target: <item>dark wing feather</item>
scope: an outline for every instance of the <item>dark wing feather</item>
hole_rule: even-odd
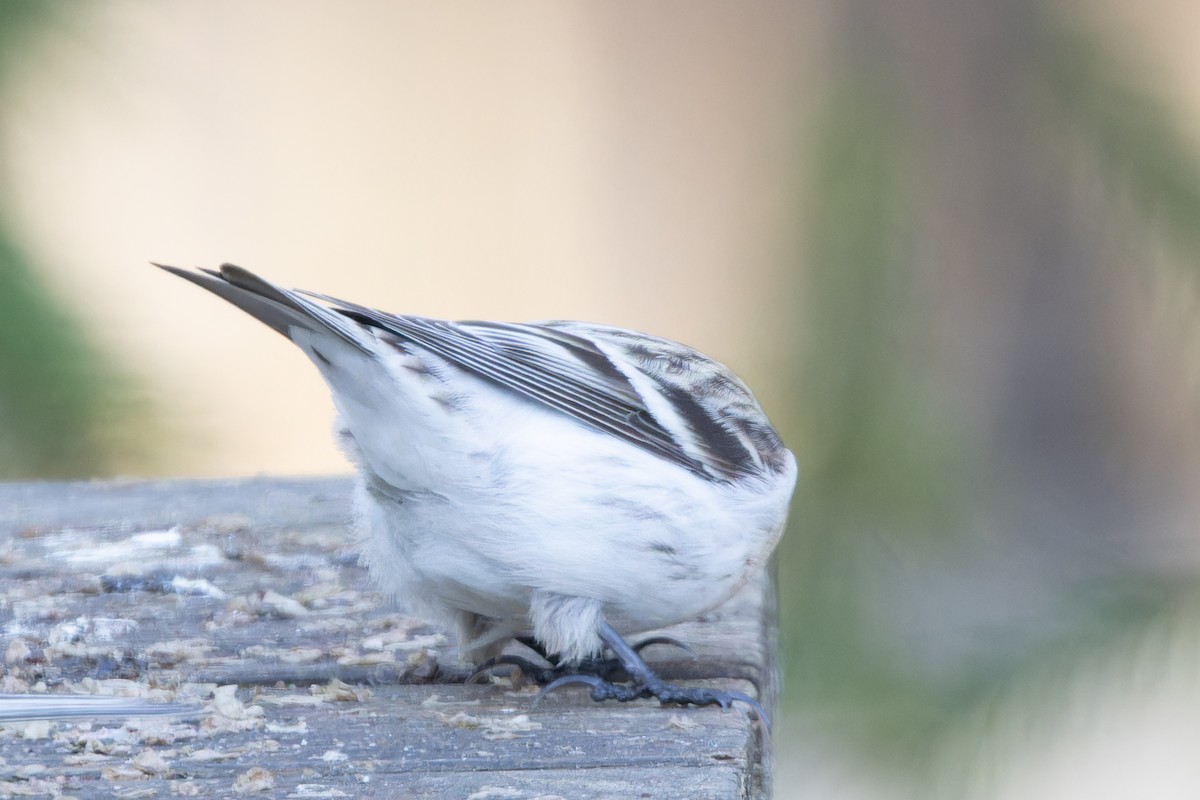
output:
[[[211,270],[192,271],[164,264],[153,265],[194,283],[214,293],[285,336],[293,326],[328,331],[363,352],[367,352],[361,337],[344,315],[322,306],[295,292],[283,289],[244,269],[231,264],[223,264],[219,271]]]
[[[162,267],[225,298],[288,337],[295,326],[330,332],[370,356],[372,350],[363,327],[385,332],[403,343],[411,343],[460,368],[654,454],[708,480],[725,481],[781,465],[785,450],[750,394],[724,367],[677,343],[615,328],[567,322],[524,324],[489,322],[455,322],[412,316],[393,315],[328,296],[282,289],[239,267],[226,264],[216,271],[193,272],[166,266]],[[619,353],[619,366],[605,350]],[[650,404],[641,392],[653,396]]]
[[[411,316],[394,315],[326,296],[314,294],[355,320],[380,329],[419,346],[461,368],[655,454],[706,479],[728,479],[739,471],[734,465],[722,461],[696,458],[654,417],[631,382],[592,341],[568,331],[544,325],[485,322],[455,322]]]

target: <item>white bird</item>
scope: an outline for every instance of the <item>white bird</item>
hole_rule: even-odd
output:
[[[572,682],[587,684],[594,700],[657,697],[661,702],[728,705],[735,700],[762,707],[743,693],[674,686],[661,681],[622,636],[695,618],[727,601],[765,565],[780,537],[797,474],[796,463],[747,387],[727,368],[678,342],[606,325],[561,321],[533,323],[461,322],[387,313],[326,296],[281,288],[241,268],[229,264],[200,272],[158,265],[215,293],[286,336],[313,361],[330,389],[339,414],[340,442],[358,470],[355,504],[363,557],[381,587],[407,606],[456,626],[462,654],[484,664],[516,637],[549,658],[560,676],[544,692]],[[596,674],[577,674],[608,647],[631,678],[619,686]]]

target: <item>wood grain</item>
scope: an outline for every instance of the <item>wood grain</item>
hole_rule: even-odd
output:
[[[506,677],[464,686],[469,670],[455,662],[451,635],[394,607],[373,589],[348,531],[348,478],[0,484],[0,623],[4,628],[0,692],[109,693],[193,703],[205,710],[185,718],[0,724],[0,795],[103,797],[115,796],[412,797],[534,798],[565,797],[750,798],[769,795],[770,738],[744,709],[661,708],[654,701],[596,705],[580,690],[563,690],[532,706],[536,688]],[[666,631],[695,650],[696,659],[671,647],[649,647],[646,658],[666,677],[756,693],[773,709],[776,694],[774,594],[766,576],[715,613]]]

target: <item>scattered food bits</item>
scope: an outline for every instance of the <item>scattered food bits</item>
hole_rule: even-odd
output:
[[[238,775],[233,784],[233,790],[239,794],[243,793],[264,792],[274,787],[274,775],[263,767],[255,767]]]

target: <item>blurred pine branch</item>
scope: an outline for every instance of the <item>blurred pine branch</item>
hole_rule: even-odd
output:
[[[810,727],[854,741],[922,796],[935,784],[946,796],[965,797],[980,756],[996,745],[994,720],[1021,707],[1037,728],[1059,715],[1054,694],[1088,665],[1116,659],[1142,632],[1195,610],[1196,575],[1153,567],[1157,532],[1139,488],[1124,479],[1120,438],[1144,409],[1121,405],[1120,372],[1108,363],[1103,321],[1115,290],[1104,270],[1114,259],[1097,240],[1112,224],[1078,225],[1099,212],[1120,225],[1154,227],[1193,260],[1200,255],[1200,153],[1179,135],[1167,108],[1094,39],[1043,15],[1037,3],[984,13],[979,2],[945,16],[946,4],[913,2],[891,14],[859,2],[844,13],[853,55],[835,67],[810,154],[808,249],[801,307],[810,352],[799,372],[801,478],[780,560],[788,710]],[[984,378],[1005,392],[969,412],[992,427],[973,429],[960,402],[946,397],[946,330],[984,340],[1004,336],[1006,347],[968,349],[1013,360],[975,366],[954,379]],[[1099,178],[1108,196],[1080,201],[1060,185],[1082,159]],[[929,305],[993,286],[1012,291],[943,314],[941,351]],[[928,236],[949,232],[973,264],[930,264]],[[922,35],[946,37],[935,56],[921,51]],[[951,71],[938,57],[964,69],[936,87],[930,73]],[[975,330],[969,308],[987,310],[989,325]],[[960,295],[929,282],[950,276],[961,283]],[[934,772],[957,755],[958,780]],[[936,170],[960,170],[949,182]],[[980,116],[945,134],[976,111]]]
[[[1153,90],[1153,75],[1131,66],[1100,37],[1053,16],[1043,25],[1039,59],[1034,63],[1036,82],[1050,119],[1066,133],[1072,145],[1083,152],[1092,168],[1107,182],[1110,194],[1144,225],[1160,225],[1167,241],[1190,263],[1200,267],[1200,158],[1195,143],[1186,140],[1160,92]]]
[[[0,479],[86,477],[106,472],[106,424],[111,418],[122,382],[109,362],[87,340],[81,328],[39,278],[35,262],[25,254],[4,203],[0,201]],[[6,0],[0,3],[0,92],[11,87],[23,75],[36,74],[30,59],[37,59],[36,43],[62,23],[66,5],[32,0]],[[0,116],[13,104],[0,102]]]
[[[112,371],[85,338],[78,324],[60,307],[36,278],[31,263],[21,255],[10,237],[0,228],[0,479],[94,476],[104,471],[105,459],[98,428],[104,423],[105,409],[113,401]]]

